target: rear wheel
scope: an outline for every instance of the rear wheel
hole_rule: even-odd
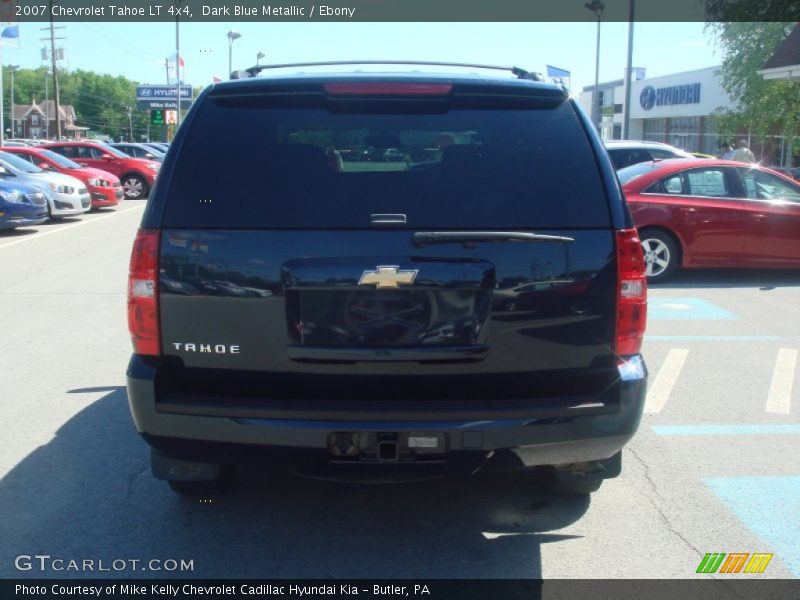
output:
[[[235,473],[235,467],[231,465],[222,465],[216,478],[206,481],[168,481],[172,490],[182,495],[195,496],[209,496],[223,493],[229,489],[233,481]]]
[[[122,179],[122,185],[124,194],[126,199],[139,199],[143,198],[147,195],[148,187],[146,182],[143,177],[135,174],[124,175]]]
[[[670,234],[658,229],[643,229],[640,234],[646,267],[646,275],[650,281],[660,281],[668,278],[677,270],[679,261],[679,247]]]

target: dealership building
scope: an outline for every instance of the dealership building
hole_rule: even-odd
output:
[[[637,68],[632,72],[629,138],[653,141],[664,142],[691,152],[718,154],[722,140],[717,132],[717,124],[714,114],[718,109],[732,109],[734,104],[722,87],[717,77],[718,66],[647,79],[645,69]],[[623,79],[598,84],[597,102],[599,106],[594,115],[595,123],[603,139],[621,139],[624,108],[625,88]],[[594,86],[583,87],[579,100],[586,113],[592,115],[592,99]]]

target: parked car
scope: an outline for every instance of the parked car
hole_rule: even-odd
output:
[[[24,142],[18,141],[6,140],[3,144],[2,148],[9,147],[29,147],[30,145]]]
[[[611,140],[603,142],[616,170],[635,164],[643,162],[673,158],[694,158],[692,154],[667,144],[657,142],[626,140]]]
[[[719,267],[800,268],[800,184],[765,167],[731,161],[700,159],[674,159],[639,164],[620,170],[618,174],[641,238],[646,259],[648,278],[662,281],[680,268]]]
[[[93,142],[53,142],[42,146],[69,158],[79,164],[96,168],[113,173],[121,180],[125,199],[137,199],[146,197],[152,187],[161,164],[151,160],[130,157],[116,149],[104,144]]]
[[[8,152],[28,161],[44,170],[52,170],[72,176],[82,181],[88,189],[91,196],[91,208],[116,206],[123,197],[123,190],[119,179],[114,175],[106,171],[82,166],[51,150],[34,147],[28,148],[7,148]]]
[[[46,171],[15,155],[8,152],[0,151],[0,178],[9,183],[20,184],[32,186],[44,191],[48,202],[48,213],[50,217],[59,217],[79,215],[90,211],[90,196],[88,190],[80,180],[65,174]]]
[[[0,229],[10,229],[41,224],[48,220],[47,200],[43,192],[34,187],[13,183],[0,179]]]
[[[168,144],[160,142],[147,142],[143,144],[156,150],[166,155],[166,153],[169,147]]]
[[[108,145],[132,157],[140,158],[162,162],[165,154],[165,151],[157,150],[150,145],[139,143],[112,143]]]
[[[610,162],[588,118],[566,90],[525,73],[478,76],[450,70],[445,74],[306,74],[234,80],[206,88],[181,126],[134,242],[130,265],[128,319],[134,349],[126,377],[134,425],[152,448],[153,473],[180,493],[208,493],[225,487],[237,462],[292,463],[300,472],[348,475],[406,473],[516,466],[539,470],[556,490],[587,494],[621,471],[621,451],[638,427],[645,397],[646,370],[640,351],[646,316],[646,282],[641,245]],[[330,139],[344,139],[358,147],[386,132],[388,123],[399,150],[432,146],[443,130],[457,134],[427,174],[377,160],[367,170],[362,163],[329,160]],[[252,179],[224,175],[236,172],[258,173],[259,187],[269,191],[269,201],[253,192]],[[236,152],[220,152],[220,142],[233,136]]]

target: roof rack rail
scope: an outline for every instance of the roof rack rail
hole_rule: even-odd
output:
[[[516,66],[502,66],[466,63],[422,61],[374,60],[364,61],[338,61],[316,62],[258,65],[250,67],[242,71],[233,71],[229,78],[234,79],[253,78],[263,70],[270,69],[302,67],[357,65],[399,65],[432,66],[461,67],[497,70],[509,71],[518,78],[536,81],[545,81],[541,73],[531,72]]]

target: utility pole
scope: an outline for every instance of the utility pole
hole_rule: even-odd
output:
[[[56,125],[56,140],[61,140],[61,135],[60,98],[57,71],[57,54],[54,41],[66,39],[62,37],[55,38],[55,29],[64,29],[64,26],[54,27],[53,21],[52,0],[48,0],[49,3],[50,23],[48,28],[42,28],[42,31],[49,31],[50,52],[52,64],[53,88],[54,106]]]
[[[126,106],[128,119],[129,123],[129,140],[130,142],[134,142],[133,136],[132,121],[132,107],[128,106]]]

